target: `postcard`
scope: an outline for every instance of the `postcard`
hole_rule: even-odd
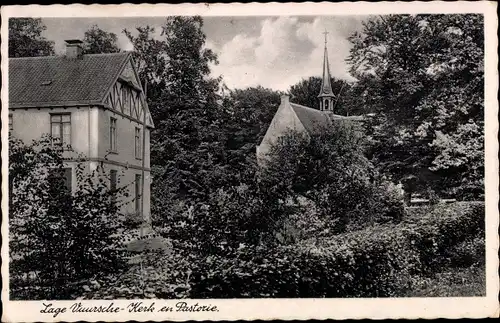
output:
[[[484,318],[499,316],[498,237],[498,74],[496,2],[415,2],[387,2],[203,4],[35,5],[2,7],[2,242],[3,322],[211,320]]]

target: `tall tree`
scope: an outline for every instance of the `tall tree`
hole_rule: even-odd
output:
[[[84,45],[84,53],[87,54],[112,53],[120,52],[120,49],[117,44],[117,35],[113,33],[102,30],[97,25],[93,25],[90,29],[85,32],[83,41]]]
[[[210,64],[218,64],[217,57],[211,49],[205,47],[206,37],[202,29],[203,25],[203,20],[200,16],[188,17],[174,16],[176,17],[168,17],[162,28],[161,34],[164,38],[166,44],[165,53],[168,58],[164,76],[166,80],[168,90],[164,92],[165,98],[169,103],[168,110],[173,111],[179,111],[193,108],[197,109],[208,104],[215,104],[216,97],[215,95],[219,86],[220,79],[212,79],[210,76]]]
[[[10,18],[8,23],[9,27],[9,32],[8,49],[9,57],[30,57],[54,55],[54,42],[46,39],[42,34],[46,27],[40,18]]]
[[[202,30],[203,22],[202,17],[168,17],[164,24],[159,38],[155,37],[155,30],[149,26],[137,28],[137,36],[127,30],[123,30],[134,46],[136,59],[141,77],[148,81],[148,101],[156,128],[152,134],[151,161],[155,177],[153,188],[155,205],[163,210],[167,208],[176,214],[175,206],[184,203],[190,206],[199,206],[199,202],[207,197],[214,184],[221,181],[224,156],[225,134],[223,130],[224,120],[226,115],[218,101],[219,79],[210,78],[210,63],[217,63],[216,56],[213,52],[205,47],[205,36]],[[168,216],[167,212],[161,216]]]
[[[483,151],[483,59],[484,51],[483,16],[474,14],[455,14],[451,15],[395,15],[374,17],[365,22],[362,33],[355,33],[350,39],[353,45],[349,59],[351,65],[350,73],[359,80],[356,85],[361,103],[376,111],[371,130],[376,142],[373,155],[385,171],[407,184],[407,190],[430,187],[443,193],[463,195],[462,189],[473,184],[476,197],[482,189],[483,154],[469,154],[473,150],[479,152]]]
[[[133,55],[140,79],[147,84],[147,97],[153,119],[156,121],[156,109],[158,104],[159,96],[161,92],[166,90],[166,83],[164,78],[167,61],[166,51],[166,43],[164,40],[155,38],[156,28],[149,26],[137,27],[135,33],[124,28],[123,32],[133,45]]]

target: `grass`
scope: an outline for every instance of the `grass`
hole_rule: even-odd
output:
[[[486,296],[486,278],[484,268],[472,267],[466,268],[451,268],[436,274],[433,278],[414,277],[418,282],[416,288],[412,290],[408,290],[405,297],[471,297]]]

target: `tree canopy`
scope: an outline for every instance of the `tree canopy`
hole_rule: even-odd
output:
[[[205,36],[202,31],[203,21],[200,17],[167,17],[163,25],[160,39],[153,37],[155,29],[149,26],[138,27],[136,32],[123,30],[134,46],[134,54],[140,75],[147,83],[148,104],[156,127],[152,134],[151,151],[151,162],[155,178],[153,199],[157,202],[157,206],[165,211],[165,204],[173,211],[183,201],[195,206],[199,198],[206,197],[212,189],[210,183],[216,183],[221,173],[220,168],[225,157],[224,146],[225,135],[222,131],[225,117],[218,100],[219,80],[210,77],[209,63],[216,63],[216,57],[211,50],[205,48]]]
[[[8,49],[9,57],[30,57],[54,55],[54,42],[47,39],[41,35],[47,29],[40,18],[10,18],[8,23],[9,27],[9,34]]]
[[[84,33],[83,44],[84,42],[84,54],[114,53],[121,51],[117,44],[118,39],[116,34],[105,31],[101,29],[96,25],[94,25]]]
[[[382,171],[397,182],[404,182],[408,191],[432,189],[451,195],[482,195],[483,151],[484,143],[483,125],[484,63],[483,17],[479,14],[451,15],[387,15],[368,18],[363,24],[363,29],[349,37],[352,47],[347,62],[350,67],[350,73],[358,81],[350,83],[332,78],[333,91],[337,96],[334,113],[343,115],[374,114],[367,126],[367,135],[373,139],[373,149],[367,153]],[[189,159],[183,153],[189,152],[189,157],[201,153],[200,147],[211,147],[211,157],[216,150],[219,162],[226,161],[229,155],[242,157],[249,154],[262,137],[279,102],[277,92],[261,88],[237,89],[223,97],[220,92],[222,78],[211,77],[210,66],[217,63],[217,55],[207,47],[202,17],[167,17],[164,23],[156,29],[150,26],[141,26],[132,31],[122,30],[132,44],[140,78],[147,86],[147,98],[149,107],[156,125],[152,138],[152,165],[165,167],[175,160],[175,169]],[[45,29],[42,19],[17,18],[9,20],[9,57],[54,55],[53,43],[42,36]],[[94,25],[84,35],[85,53],[109,53],[119,51],[117,36]],[[294,102],[314,108],[318,106],[317,94],[321,83],[320,77],[309,77],[292,86],[289,91]],[[190,168],[198,163],[189,160]]]
[[[405,181],[409,190],[430,188],[446,193],[457,194],[462,188],[473,186],[476,195],[482,191],[483,114],[483,91],[484,47],[482,15],[453,15],[393,15],[370,18],[363,25],[363,30],[350,37],[352,48],[348,61],[351,65],[350,73],[358,79],[356,86],[360,99],[360,103],[376,112],[371,129],[375,144],[373,154],[379,165],[397,181]]]

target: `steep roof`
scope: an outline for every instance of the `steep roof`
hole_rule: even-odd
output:
[[[68,58],[64,56],[54,56],[26,58],[9,58],[9,107],[30,107],[87,104],[96,104],[101,103],[129,57],[131,53],[114,53],[110,54],[87,54],[79,58]]]
[[[314,134],[326,127],[331,126],[331,121],[326,113],[319,110],[307,107],[294,103],[290,103],[291,107],[299,119],[306,130],[310,133]]]

